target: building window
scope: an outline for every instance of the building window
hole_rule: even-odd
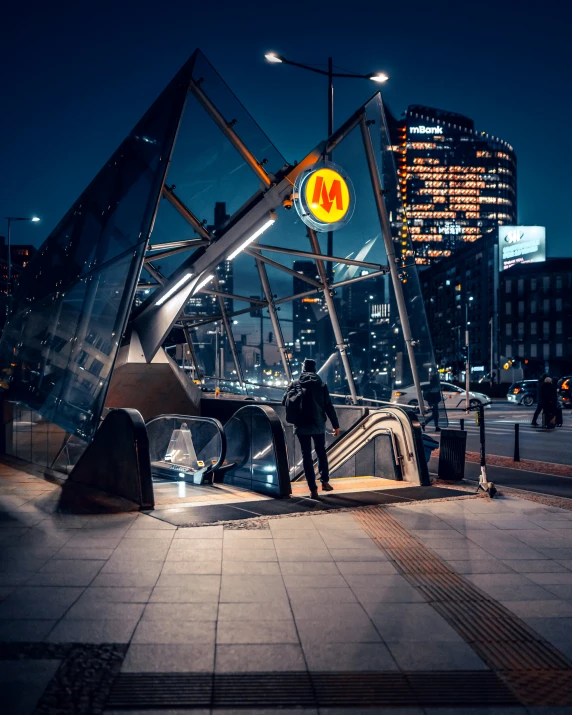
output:
[[[550,330],[550,325],[549,321],[544,321],[543,324],[543,333],[544,337],[545,337],[549,336]]]
[[[543,357],[544,359],[548,359],[550,355],[550,345],[546,343],[547,344],[543,344]]]
[[[562,334],[563,328],[563,324],[561,320],[557,320],[556,323],[556,334]]]
[[[557,312],[561,312],[562,310],[562,300],[561,298],[557,298],[555,301],[555,307]]]
[[[511,358],[512,356],[512,346],[510,345],[506,345],[505,352],[507,358]]]
[[[535,300],[532,300],[530,303],[530,313],[534,314],[535,312],[536,314],[537,305]]]
[[[518,311],[519,315],[523,315],[524,313],[524,300],[523,302],[522,300],[518,302]]]
[[[512,283],[511,279],[507,279],[505,282],[505,293],[510,293],[512,289]]]
[[[518,356],[520,357],[524,357],[524,346],[523,344],[519,344],[518,347]]]
[[[562,343],[557,343],[556,346],[556,356],[558,357],[562,357],[563,355],[563,347]]]
[[[530,355],[532,358],[536,358],[537,356],[537,344],[535,343],[531,343],[530,346]]]
[[[511,323],[507,323],[505,327],[505,331],[507,336],[512,336],[512,325]]]
[[[561,290],[562,288],[562,276],[557,276],[556,279],[556,290]]]
[[[505,304],[505,314],[507,315],[511,315],[512,311],[512,303],[509,301],[508,300]]]
[[[530,286],[531,290],[536,290],[537,286],[537,282],[535,278],[532,278],[530,282]]]
[[[524,288],[524,280],[522,279],[518,279],[518,295],[522,295]]]
[[[530,323],[530,334],[532,335],[536,335],[537,331],[537,323],[534,321]]]
[[[523,322],[519,322],[518,325],[518,336],[521,337],[524,335],[524,324]]]
[[[543,311],[545,315],[549,314],[550,310],[550,299],[544,299],[543,302]]]
[[[549,276],[545,276],[543,279],[543,287],[544,291],[548,291],[550,288],[550,278]]]

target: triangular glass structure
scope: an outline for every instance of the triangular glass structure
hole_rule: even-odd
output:
[[[315,357],[334,399],[376,407],[390,400],[395,387],[438,380],[406,218],[400,203],[394,156],[396,149],[388,131],[381,96],[377,93],[331,136],[297,164],[288,164],[199,50],[187,62],[45,242],[24,275],[0,344],[0,356],[10,387],[9,397],[30,407],[51,422],[88,441],[97,428],[120,343],[137,339],[148,363],[168,341],[189,350],[173,352],[182,371],[209,390],[216,388],[271,400],[281,398],[286,383],[299,372],[304,357]],[[327,233],[314,233],[292,207],[296,180],[301,172],[326,160],[340,165],[353,184],[356,205],[351,220],[334,232],[334,257],[326,257]]]

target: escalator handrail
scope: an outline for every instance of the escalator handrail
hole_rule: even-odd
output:
[[[291,494],[291,485],[288,468],[288,453],[284,431],[284,427],[280,418],[273,408],[265,404],[252,403],[245,405],[235,412],[230,420],[226,423],[225,427],[242,412],[249,410],[258,410],[264,413],[268,420],[270,428],[274,450],[275,451],[280,495],[285,496]]]
[[[334,439],[326,448],[326,452],[328,455],[333,448],[337,447],[342,439],[344,439],[362,424],[369,414],[369,408],[363,408],[364,412],[351,427]],[[305,477],[303,468],[301,468],[290,481],[295,482],[300,481]],[[314,460],[315,465],[318,460]]]
[[[224,429],[220,421],[214,418],[188,415],[174,414],[169,414],[158,415],[152,418],[145,423],[146,429],[152,423],[162,419],[170,419],[172,418],[190,421],[210,423],[215,426],[221,441],[221,448],[219,458],[217,462],[208,466],[205,473],[213,472],[220,468],[223,465],[226,458],[227,446],[226,436],[224,432]]]

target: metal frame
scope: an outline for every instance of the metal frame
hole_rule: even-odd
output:
[[[408,356],[421,410],[423,403],[408,315],[399,274],[393,241],[365,110],[362,106],[340,128],[295,166],[288,166],[276,177],[266,172],[261,161],[254,156],[233,129],[234,121],[227,121],[202,89],[199,81],[190,80],[189,91],[198,101],[261,182],[261,188],[230,219],[220,235],[213,235],[175,193],[175,187],[163,186],[162,194],[198,234],[199,238],[150,246],[144,267],[159,285],[152,295],[144,302],[133,319],[134,328],[139,335],[146,360],[151,361],[171,328],[177,323],[184,328],[197,375],[201,374],[188,330],[221,320],[224,325],[240,384],[244,382],[229,318],[251,312],[252,304],[268,309],[285,373],[289,380],[291,375],[281,328],[276,311],[277,305],[322,292],[334,333],[336,348],[340,355],[352,402],[358,404],[358,396],[334,299],[335,291],[343,286],[390,273]],[[258,243],[244,247],[243,252],[254,258],[266,301],[222,292],[217,279],[214,286],[206,286],[199,291],[218,297],[219,314],[211,316],[188,316],[182,314],[189,297],[195,294],[197,286],[204,276],[216,272],[216,268],[267,220],[268,215],[290,198],[297,176],[321,158],[326,157],[359,125],[389,266],[353,259],[322,254],[315,231],[309,230],[310,251],[304,251]],[[278,299],[273,296],[266,266],[275,268],[312,286],[308,291]],[[315,260],[319,281],[308,277],[268,257],[266,251]],[[152,261],[184,251],[194,251],[167,280],[154,266]],[[370,273],[334,283],[329,270],[335,263],[367,269]],[[225,309],[224,300],[228,298],[248,302],[250,307],[230,312]],[[165,300],[161,299],[190,274],[179,290]]]

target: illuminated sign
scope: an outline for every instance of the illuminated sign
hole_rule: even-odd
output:
[[[415,127],[410,127],[409,129],[410,133],[415,134],[420,134],[443,135],[443,128],[440,126],[419,126]]]
[[[306,224],[315,230],[321,232],[332,231],[342,227],[351,219],[355,205],[355,198],[351,181],[341,168],[329,162],[324,162],[310,168],[299,176],[296,182],[294,196],[294,204],[299,215]]]
[[[545,227],[537,226],[499,226],[499,270],[505,270],[517,264],[525,264],[546,261],[546,248]]]

